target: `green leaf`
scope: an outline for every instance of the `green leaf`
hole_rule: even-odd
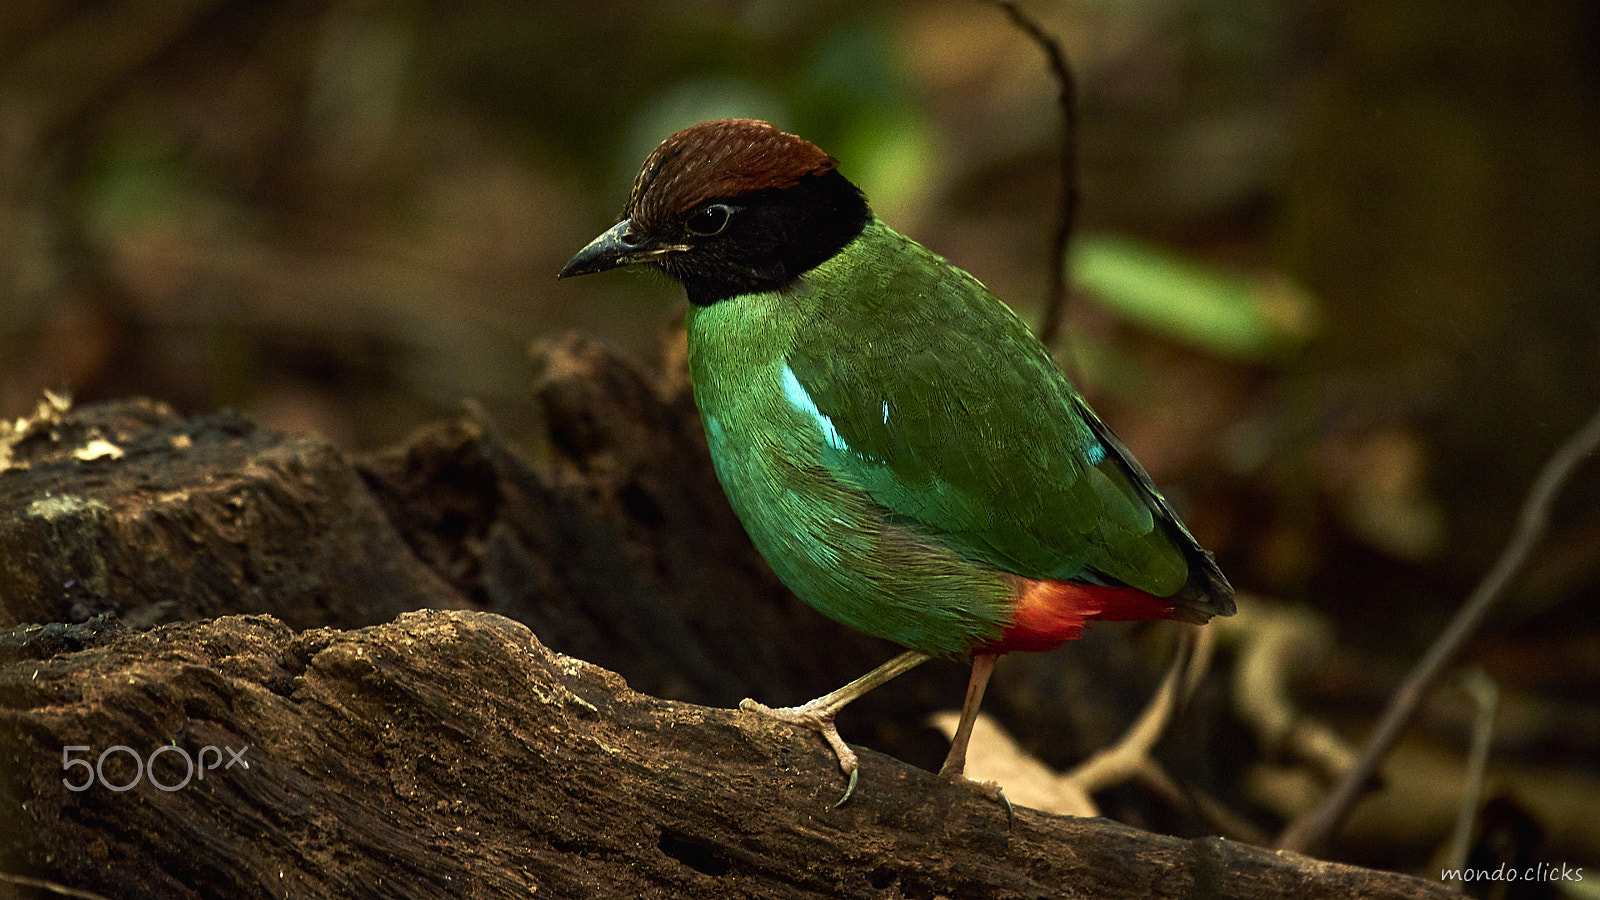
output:
[[[1169,251],[1110,235],[1087,235],[1079,240],[1071,258],[1076,284],[1103,306],[1147,328],[1209,352],[1255,361],[1270,361],[1303,344],[1316,333],[1319,317],[1314,298],[1282,277],[1249,275],[1227,271],[1180,257]]]

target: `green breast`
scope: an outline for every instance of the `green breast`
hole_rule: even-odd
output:
[[[821,612],[852,627],[936,655],[956,654],[998,636],[1009,618],[1010,588],[1004,573],[1129,584],[1165,597],[1183,585],[1188,566],[1115,455],[1090,430],[1071,385],[1019,320],[974,279],[873,219],[854,244],[783,291],[741,296],[689,311],[689,358],[693,384],[719,479],[755,544],[786,584]]]

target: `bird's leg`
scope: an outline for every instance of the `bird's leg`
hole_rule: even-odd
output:
[[[917,651],[907,651],[840,688],[797,707],[771,708],[747,698],[738,705],[741,710],[759,713],[780,721],[817,731],[828,743],[835,753],[842,771],[850,778],[846,791],[834,807],[842,806],[852,795],[858,781],[859,767],[856,755],[843,740],[835,725],[836,714],[849,703],[931,658],[928,654]]]
[[[989,679],[993,671],[998,656],[994,654],[979,654],[974,656],[971,674],[957,730],[953,736],[951,748],[939,773],[941,777],[952,780],[964,778],[967,749],[975,719]]]
[[[1014,822],[1015,813],[1011,803],[997,783],[976,781],[966,778],[964,774],[968,746],[974,724],[985,691],[999,654],[975,654],[968,686],[957,729],[952,739],[952,745],[939,774],[940,778],[969,786],[985,796],[1004,805],[1008,815],[1008,822]]]

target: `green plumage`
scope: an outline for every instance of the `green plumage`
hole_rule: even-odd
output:
[[[1196,547],[1137,466],[1093,414],[1027,327],[977,280],[873,218],[855,241],[786,287],[688,310],[689,357],[695,392],[719,479],[758,548],[787,585],[819,611],[852,627],[933,655],[956,655],[998,637],[1011,616],[1012,586],[1004,574],[1128,585],[1164,598],[1185,589]]]
[[[559,274],[564,278],[638,264],[656,266],[686,288],[691,376],[717,475],[753,541],[784,582],[819,611],[845,624],[910,648],[862,677],[798,707],[774,709],[746,699],[739,708],[814,730],[827,740],[849,780],[842,804],[855,788],[859,762],[839,734],[834,718],[846,704],[931,657],[972,653],[972,676],[941,778],[962,779],[973,722],[998,655],[1021,650],[1046,650],[1078,636],[1089,619],[1175,618],[1196,622],[1233,613],[1232,589],[1120,442],[1090,410],[1029,330],[978,281],[876,220],[863,196],[819,147],[758,120],[728,118],[688,127],[664,140],[642,164],[620,220],[573,256]]]

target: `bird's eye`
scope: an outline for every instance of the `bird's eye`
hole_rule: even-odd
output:
[[[692,234],[699,236],[711,236],[720,233],[726,226],[733,212],[732,208],[724,204],[711,204],[691,214],[685,224],[686,229]]]

